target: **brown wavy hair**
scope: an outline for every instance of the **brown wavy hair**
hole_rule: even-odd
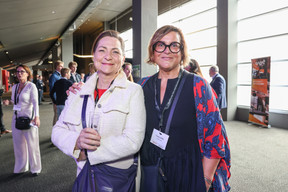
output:
[[[25,68],[24,69],[28,74],[27,81],[30,81],[32,76],[32,73],[30,69],[27,65],[21,64],[16,67],[16,72],[19,67]]]

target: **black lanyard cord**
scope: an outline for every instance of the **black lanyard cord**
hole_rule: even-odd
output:
[[[183,74],[183,69],[180,69],[180,70],[176,84],[169,99],[164,108],[162,112],[162,114],[160,108],[160,107],[157,101],[157,90],[156,86],[157,82],[157,78],[155,78],[154,86],[155,96],[155,106],[158,113],[158,118],[160,119],[159,126],[160,132],[163,126],[163,122],[164,114],[167,109],[169,109],[170,106],[174,98],[176,90],[177,90],[180,80],[181,81]]]

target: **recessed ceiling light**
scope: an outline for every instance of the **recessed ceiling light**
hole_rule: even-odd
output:
[[[52,11],[52,14],[55,14],[56,12],[57,11]]]

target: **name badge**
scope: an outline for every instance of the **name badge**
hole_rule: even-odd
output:
[[[163,150],[167,149],[166,148],[166,147],[169,137],[170,136],[156,129],[154,129],[152,134],[150,142],[155,145],[162,149]]]
[[[21,111],[21,107],[17,105],[14,105],[13,110],[16,111]]]

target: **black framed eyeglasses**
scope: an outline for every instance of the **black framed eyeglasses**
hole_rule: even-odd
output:
[[[23,70],[22,70],[18,71],[15,72],[18,74],[23,74],[27,72]]]
[[[183,49],[183,45],[178,42],[172,42],[171,44],[167,45],[163,42],[161,41],[156,42],[153,46],[153,50],[154,50],[159,53],[161,53],[165,51],[168,46],[169,48],[169,50],[173,53],[177,53],[181,50]]]

